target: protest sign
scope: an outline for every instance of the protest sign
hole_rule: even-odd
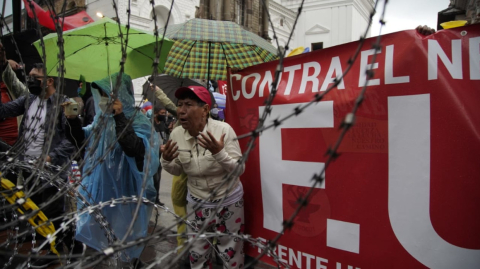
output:
[[[282,221],[290,216],[298,205],[297,199],[305,194],[312,184],[311,177],[321,171],[326,159],[325,152],[338,138],[340,124],[351,110],[363,84],[368,83],[365,99],[357,112],[355,126],[350,129],[339,149],[340,156],[326,169],[324,185],[316,188],[309,204],[295,219],[295,225],[281,237],[275,251],[280,260],[296,268],[326,268],[330,269],[369,268],[480,268],[480,164],[480,27],[472,26],[440,31],[430,36],[422,36],[413,30],[400,32],[383,36],[381,50],[372,63],[374,38],[367,39],[357,59],[343,81],[322,100],[277,127],[262,132],[246,165],[246,171],[241,177],[245,191],[246,233],[268,240],[282,230]],[[267,123],[291,113],[299,105],[313,100],[315,94],[326,90],[336,78],[348,69],[348,62],[358,46],[358,42],[354,42],[285,59],[277,93]],[[227,119],[238,135],[248,133],[254,129],[264,107],[278,62],[274,61],[228,74]],[[246,253],[251,256],[259,255],[259,249],[247,245]],[[375,73],[374,77],[368,80],[364,72],[370,67]],[[241,148],[245,149],[248,138],[240,140]],[[272,263],[271,257],[264,256],[263,260]]]

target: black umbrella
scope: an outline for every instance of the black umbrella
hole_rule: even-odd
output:
[[[161,74],[156,76],[153,82],[155,85],[159,86],[170,99],[176,105],[177,99],[174,94],[177,89],[184,86],[206,86],[202,84],[193,80],[189,79],[176,78],[172,76],[164,74]],[[148,99],[153,105],[155,97],[154,91],[150,89],[151,78],[143,85],[143,97]],[[159,102],[155,101],[157,107],[161,106]]]

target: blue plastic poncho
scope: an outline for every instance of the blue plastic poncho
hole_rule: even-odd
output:
[[[143,196],[154,202],[157,194],[153,184],[153,176],[159,167],[159,135],[153,131],[153,145],[150,144],[151,128],[151,122],[140,111],[135,114],[134,99],[131,78],[127,75],[122,75],[122,83],[117,95],[123,106],[123,112],[128,119],[134,117],[133,128],[137,136],[143,139],[145,151],[143,172],[138,170],[134,157],[128,157],[123,151],[120,145],[117,141],[115,147],[107,156],[104,162],[99,161],[110,146],[116,140],[115,119],[111,116],[100,122],[101,111],[99,105],[101,95],[96,88],[100,89],[109,96],[118,74],[114,74],[110,77],[92,83],[92,93],[95,104],[96,115],[92,124],[83,128],[87,138],[98,124],[102,124],[101,132],[90,139],[85,156],[85,164],[83,170],[84,177],[82,183],[86,190],[79,188],[80,194],[88,200],[91,204],[95,204],[117,198],[139,196],[142,186],[147,165],[148,169],[147,182]],[[77,230],[76,239],[99,251],[108,248],[108,242],[105,232],[97,222],[96,215],[87,213],[80,216],[77,222]],[[122,240],[134,214],[136,203],[128,203],[126,204],[118,204],[114,207],[106,206],[101,210],[117,239]],[[142,204],[132,232],[126,242],[146,236],[153,207]],[[142,246],[132,247],[121,253],[121,259],[127,261],[133,258],[138,258],[143,250]],[[95,152],[91,155],[87,154],[90,148],[94,148]],[[81,210],[84,204],[79,201],[77,209]],[[84,174],[93,167],[91,175]],[[99,143],[95,144],[96,137],[99,136]],[[146,155],[150,154],[149,163]]]
[[[145,113],[147,114],[145,114],[148,119],[151,119],[153,112],[152,114],[152,109],[149,110]]]

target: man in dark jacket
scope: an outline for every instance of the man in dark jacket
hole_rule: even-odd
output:
[[[65,132],[67,121],[62,109],[58,109],[57,114],[55,114],[55,101],[57,97],[54,78],[49,78],[43,82],[43,64],[38,64],[30,71],[27,84],[31,94],[22,96],[15,100],[7,103],[0,103],[0,118],[16,117],[21,115],[25,115],[20,123],[19,138],[15,146],[22,150],[26,156],[36,158],[40,157],[43,147],[48,140],[48,134],[53,131],[53,138],[47,153],[46,161],[56,165],[64,165],[75,151],[75,147],[70,143],[66,137]],[[5,68],[2,76],[4,81],[14,81],[7,87],[22,88],[26,87],[16,77],[14,71],[8,68]],[[58,116],[57,123],[52,131],[50,122],[54,116]],[[75,125],[76,121],[72,121],[68,123]],[[2,66],[9,65],[1,61]],[[23,90],[15,89],[14,91],[25,91]],[[63,98],[62,101],[68,101]]]
[[[83,127],[90,125],[94,120],[95,115],[96,115],[94,102],[93,97],[91,91],[90,84],[88,84],[80,86],[80,84],[78,85],[81,87],[85,87],[85,91],[81,91],[79,94],[83,101],[84,105],[82,113],[83,117]],[[83,82],[79,82],[82,83],[83,85]]]
[[[28,88],[30,94],[23,95],[16,100],[5,103],[0,102],[0,118],[8,118],[24,115],[20,125],[18,140],[13,146],[11,151],[18,154],[18,159],[34,159],[42,157],[42,153],[46,153],[45,162],[60,166],[66,165],[75,151],[75,147],[69,140],[72,136],[71,132],[81,130],[81,122],[76,116],[71,119],[66,118],[62,107],[56,105],[59,97],[62,103],[68,100],[57,95],[54,78],[48,78],[44,81],[43,64],[38,64],[30,71],[27,81]],[[48,218],[54,218],[64,214],[65,202],[64,197],[58,197],[54,202],[50,201],[58,192],[57,188],[45,182],[38,183],[38,178],[29,177],[31,171],[24,170],[22,178],[17,178],[17,185],[23,185],[28,193],[33,192],[29,198],[39,207]],[[25,90],[25,86],[18,79],[8,64],[0,59],[0,65],[5,67],[2,76],[8,87],[17,92]],[[73,235],[66,231],[64,240],[70,248]],[[66,180],[66,173],[62,172],[60,177]],[[55,227],[59,228],[60,223],[54,222]],[[50,124],[53,120],[57,120],[55,125]],[[46,201],[52,202],[46,205],[42,205]],[[67,135],[67,124],[70,128]],[[23,178],[27,181],[22,182]]]

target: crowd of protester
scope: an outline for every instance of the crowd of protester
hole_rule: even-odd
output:
[[[72,175],[69,164],[79,164],[82,176],[76,189],[79,197],[70,207],[66,195],[55,195],[60,191],[57,187],[34,179],[34,171],[24,168],[20,171],[11,171],[1,175],[17,185],[23,185],[26,191],[34,193],[29,198],[36,203],[49,219],[60,219],[53,222],[56,229],[63,229],[62,246],[58,248],[60,253],[81,254],[89,248],[102,251],[115,241],[124,239],[128,242],[147,236],[153,205],[142,204],[137,212],[135,202],[103,208],[98,212],[79,215],[72,227],[61,227],[63,220],[59,217],[70,211],[84,212],[89,206],[123,197],[142,196],[158,204],[162,167],[174,175],[171,192],[175,213],[193,224],[187,229],[185,222],[178,222],[177,234],[197,232],[205,224],[207,231],[239,233],[243,230],[243,187],[238,177],[230,184],[222,185],[224,176],[233,170],[242,153],[232,128],[218,117],[219,109],[211,92],[202,86],[181,87],[174,93],[179,102],[175,103],[164,93],[160,85],[150,85],[156,99],[136,108],[131,77],[122,73],[120,86],[115,93],[111,82],[117,80],[118,74],[87,84],[83,77],[78,84],[77,96],[70,98],[57,93],[56,78],[45,76],[43,64],[37,64],[28,73],[25,84],[20,81],[14,71],[24,67],[7,57],[0,43],[1,100],[0,105],[0,156],[6,157],[6,152],[19,160],[31,160],[35,165],[42,161],[46,164],[42,168],[55,174],[51,167],[69,167],[60,173],[60,177],[66,184]],[[220,259],[234,268],[240,268],[243,264],[243,243],[226,236],[219,236],[209,248],[205,248],[205,239],[197,240],[187,252],[183,247],[187,242],[185,236],[178,236],[179,253],[188,253],[179,260],[181,265],[189,264],[193,268],[205,268],[211,265],[213,246],[220,252]],[[137,245],[120,252],[120,258],[135,268],[145,267],[139,258],[145,246]],[[67,112],[73,103],[78,104],[78,115]],[[113,237],[107,235],[105,228],[98,215],[106,221]],[[33,259],[33,265],[43,265],[49,261]],[[130,223],[137,213],[132,227]],[[208,86],[213,89],[214,83]]]
[[[21,161],[31,161],[35,164],[44,163],[40,168],[56,174],[50,167],[67,167],[76,162],[80,163],[82,176],[77,189],[79,197],[73,206],[68,206],[66,195],[57,195],[60,189],[46,182],[38,182],[33,170],[24,168],[16,171],[2,171],[2,178],[7,178],[30,194],[29,198],[38,205],[49,219],[58,218],[53,223],[56,229],[61,228],[63,220],[58,216],[63,216],[67,210],[80,212],[87,210],[88,206],[124,197],[141,196],[158,204],[162,168],[174,176],[171,191],[174,212],[180,217],[189,221],[189,227],[182,221],[177,226],[178,235],[188,232],[191,237],[202,228],[205,232],[242,233],[244,225],[243,186],[238,177],[246,167],[237,167],[241,152],[234,130],[225,122],[212,94],[217,83],[207,82],[206,87],[198,86],[180,87],[174,94],[178,100],[175,104],[162,89],[162,85],[150,85],[156,99],[136,108],[131,78],[126,74],[121,75],[119,89],[111,88],[119,73],[88,84],[84,79],[79,80],[76,101],[57,93],[56,78],[46,76],[43,64],[36,64],[29,72],[24,85],[14,72],[25,67],[8,58],[0,42],[0,162],[10,155]],[[146,236],[153,208],[151,204],[142,204],[138,210],[133,202],[110,207],[104,207],[98,212],[79,215],[72,227],[64,228],[60,253],[69,254],[85,253],[87,247],[101,252],[117,240],[133,241]],[[244,262],[243,241],[227,236],[219,236],[209,243],[204,239],[196,240],[187,251],[182,248],[188,242],[184,236],[177,236],[178,253],[188,253],[179,262],[187,261],[192,268],[211,268],[214,247],[222,260],[230,268],[242,268]],[[138,268],[146,266],[139,260],[143,245],[135,245],[121,252],[120,258]],[[416,28],[420,34],[427,35],[434,34],[435,30],[427,26],[420,26]],[[79,104],[79,115],[66,112],[72,103]],[[67,168],[58,173],[66,184],[71,173]],[[233,181],[225,182],[225,176],[236,169],[238,173]],[[469,23],[478,23],[478,12],[469,16]],[[111,230],[112,238],[106,234],[105,227]],[[33,264],[46,261],[33,259]],[[108,224],[98,220],[99,214]]]

